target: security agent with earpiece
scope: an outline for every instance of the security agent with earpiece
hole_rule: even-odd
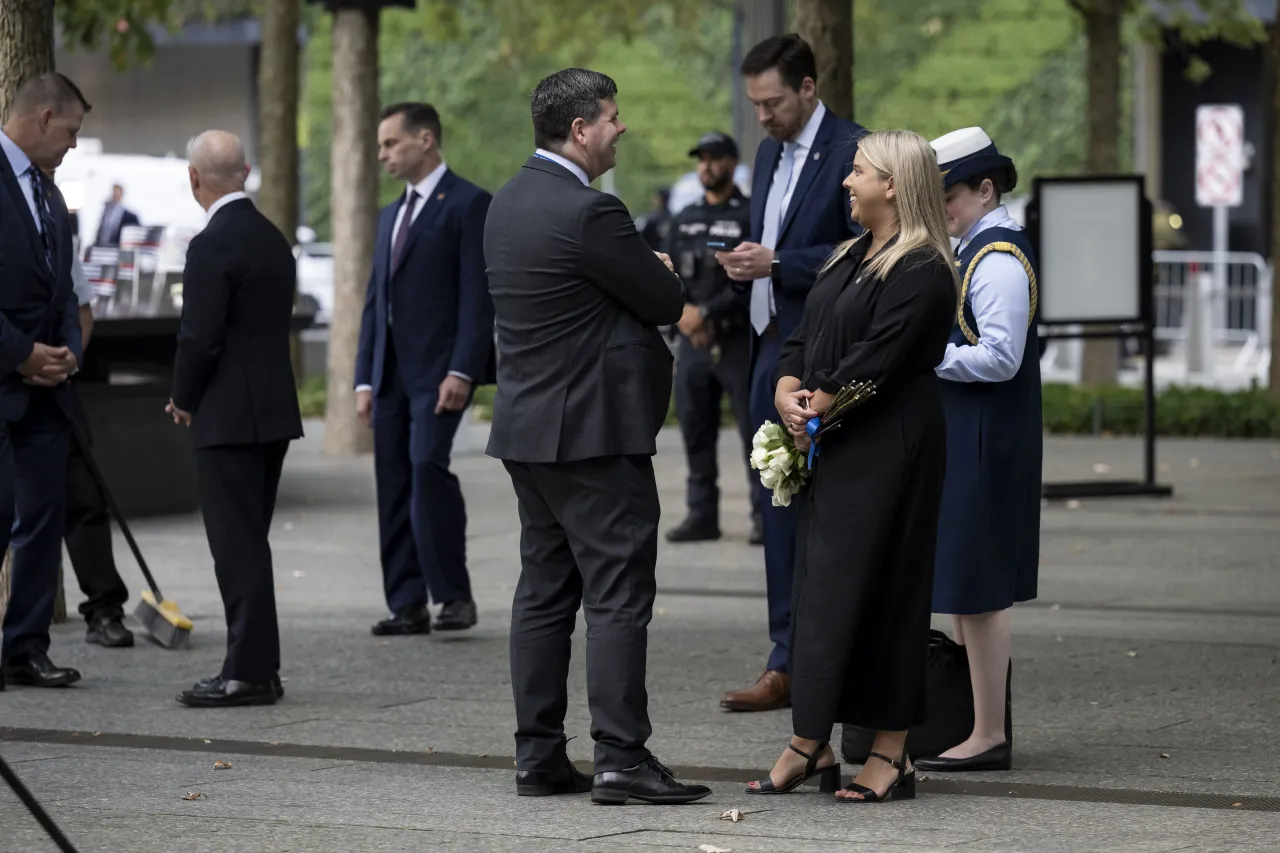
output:
[[[733,181],[738,161],[738,148],[731,136],[709,131],[688,154],[699,159],[697,173],[704,188],[704,198],[680,211],[671,224],[664,247],[687,288],[688,299],[680,321],[675,383],[676,407],[688,459],[687,518],[666,534],[670,542],[706,541],[720,538],[717,448],[723,395],[727,393],[744,446],[743,465],[751,447],[752,432],[748,406],[750,360],[749,291],[733,288],[730,278],[714,256],[716,251],[730,251],[750,235],[750,204]],[[752,542],[761,541],[758,494],[747,467],[748,491],[752,506]]]

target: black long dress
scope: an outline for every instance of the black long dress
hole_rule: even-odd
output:
[[[834,722],[886,730],[903,730],[925,722],[925,671],[937,529],[946,462],[945,421],[934,367],[942,360],[958,298],[948,261],[930,249],[914,249],[880,280],[862,264],[870,235],[856,243],[847,255],[820,276],[807,301],[802,324],[784,346],[778,375],[801,378],[804,388],[833,393],[854,381],[871,381],[877,394],[841,418],[842,426],[824,434],[812,476],[800,504],[792,614],[791,688],[794,735],[828,742]]]

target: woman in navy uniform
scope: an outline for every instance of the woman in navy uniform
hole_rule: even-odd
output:
[[[1012,738],[1006,723],[1006,684],[1011,671],[1010,606],[1037,597],[1043,442],[1037,312],[1036,262],[1028,238],[1001,203],[1001,196],[1016,187],[1016,168],[979,127],[957,130],[933,141],[945,185],[948,232],[960,241],[955,253],[962,284],[960,302],[949,344],[936,372],[941,381],[947,428],[947,466],[937,543],[932,612],[954,615],[955,640],[966,646],[974,698],[974,728],[968,739],[938,756],[917,761],[920,770],[945,771],[1007,770],[1012,766]]]

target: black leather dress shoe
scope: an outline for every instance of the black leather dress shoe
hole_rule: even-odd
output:
[[[438,631],[456,631],[468,629],[476,625],[478,620],[476,606],[473,601],[457,602],[450,602],[443,605],[434,624],[434,629]]]
[[[221,675],[201,679],[193,685],[193,690],[207,690],[217,681],[221,679]],[[277,700],[284,699],[284,689],[280,677],[277,675],[272,677],[271,684],[275,693]]]
[[[124,626],[120,615],[112,614],[103,616],[96,616],[89,623],[86,635],[86,642],[114,648],[132,647],[134,643],[134,634]]]
[[[54,665],[44,652],[34,652],[19,658],[11,658],[4,663],[3,668],[4,675],[10,683],[41,687],[60,687],[72,684],[80,680],[81,675],[77,670],[70,668],[61,668]]]
[[[713,520],[690,516],[677,526],[667,531],[666,538],[668,542],[676,543],[717,540],[721,538],[721,532],[718,524]]]
[[[608,771],[595,774],[591,796],[593,803],[607,805],[622,805],[632,798],[655,804],[684,804],[704,798],[712,792],[708,786],[681,783],[675,779],[671,771],[651,755],[647,760],[634,767],[618,771]]]
[[[561,794],[570,794],[587,793],[592,789],[592,778],[577,770],[567,756],[563,756],[561,767],[551,770],[518,770],[516,776],[517,796],[547,796]]]
[[[959,772],[1004,771],[1010,770],[1012,765],[1012,748],[1010,743],[1006,741],[980,754],[965,758],[944,758],[940,757],[920,758],[913,762],[917,770],[935,772]]]
[[[179,694],[175,700],[188,707],[233,707],[267,705],[276,704],[277,697],[273,684],[269,682],[248,682],[229,679],[218,678],[202,686],[198,685]]]
[[[372,633],[377,636],[429,634],[431,630],[431,619],[430,614],[425,607],[407,609],[375,624],[372,628]]]

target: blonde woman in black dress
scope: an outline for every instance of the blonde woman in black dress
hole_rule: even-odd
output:
[[[820,775],[825,789],[835,789],[839,768],[829,743],[835,722],[877,730],[870,758],[850,786],[835,793],[839,802],[868,802],[915,796],[915,777],[904,750],[908,728],[925,722],[925,673],[936,536],[946,461],[946,434],[936,366],[945,351],[957,304],[958,283],[944,219],[944,196],[935,153],[926,139],[907,131],[885,131],[863,137],[847,180],[853,217],[867,230],[862,236],[836,249],[807,300],[803,323],[782,349],[775,404],[800,448],[807,449],[806,422],[827,410],[836,392],[854,383],[871,382],[875,395],[838,418],[839,426],[822,435],[812,478],[800,502],[793,612],[792,665],[793,737],[767,779],[751,783],[747,793],[782,793]]]

